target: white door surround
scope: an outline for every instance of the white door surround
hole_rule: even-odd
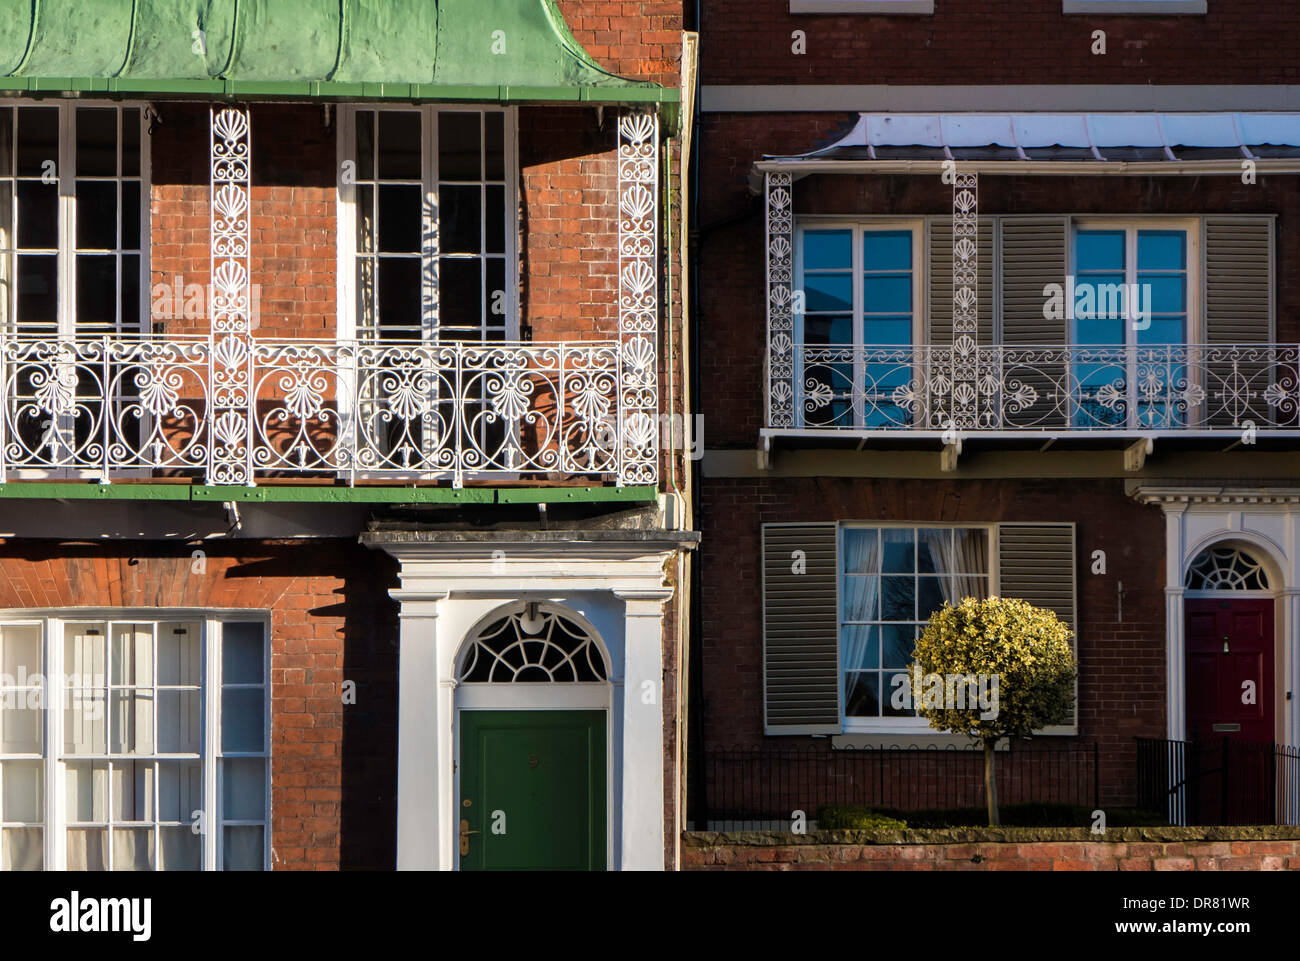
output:
[[[664,575],[666,565],[692,536],[670,531],[610,531],[521,532],[409,531],[374,532],[363,535],[363,544],[390,552],[399,562],[399,587],[389,594],[400,603],[397,866],[399,870],[456,870],[458,863],[456,772],[457,712],[461,708],[530,709],[607,709],[608,715],[609,865],[616,870],[661,870],[665,867],[663,672],[663,603],[672,596]],[[465,641],[502,606],[530,599],[573,611],[602,644],[609,671],[607,683],[458,684],[456,678]]]
[[[1275,597],[1275,686],[1277,741],[1290,745],[1300,745],[1300,718],[1295,699],[1300,693],[1300,646],[1296,643],[1300,624],[1300,488],[1192,488],[1136,485],[1134,497],[1142,504],[1159,504],[1166,519],[1165,583],[1166,609],[1167,738],[1181,740],[1186,738],[1186,691],[1184,625],[1185,576],[1189,565],[1206,549],[1215,546],[1237,546],[1249,552],[1264,568],[1270,585],[1266,594],[1251,591],[1252,595]]]

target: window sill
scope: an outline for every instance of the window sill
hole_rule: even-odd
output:
[[[795,14],[842,14],[929,15],[934,13],[934,0],[790,0],[790,13]]]
[[[1063,0],[1063,14],[1105,14],[1125,16],[1206,15],[1207,11],[1207,0],[1119,0]]]

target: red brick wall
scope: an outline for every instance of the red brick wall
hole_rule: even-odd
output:
[[[587,52],[607,69],[620,75],[641,80],[649,80],[671,86],[677,84],[684,10],[690,4],[681,0],[559,0],[558,6],[571,32]]]
[[[796,871],[801,870],[929,871],[948,870],[983,871],[1023,870],[1042,871],[1177,871],[1300,870],[1300,840],[1213,840],[1207,837],[1182,840],[977,842],[930,843],[819,843],[809,836],[804,843],[784,843],[775,835],[765,844],[714,843],[708,835],[689,839],[682,849],[684,870]]]
[[[1101,802],[1126,806],[1134,803],[1135,736],[1164,737],[1165,728],[1163,516],[1158,507],[1143,507],[1124,495],[1120,480],[995,480],[983,481],[826,478],[753,480],[712,478],[701,488],[701,542],[704,700],[701,717],[706,742],[722,747],[762,744],[762,621],[760,535],[762,523],[834,520],[944,522],[1054,521],[1076,523],[1080,724],[1077,742],[1101,744]],[[1090,558],[1095,549],[1107,552],[1107,575],[1092,575]],[[810,739],[794,737],[766,738],[768,746],[811,745]],[[1124,584],[1123,621],[1118,621],[1117,582]]]
[[[271,622],[272,797],[271,836],[275,869],[394,868],[396,848],[397,605],[386,594],[396,583],[396,564],[391,558],[343,541],[284,542],[102,543],[8,541],[0,545],[0,608],[51,608],[80,607],[250,609],[269,611]],[[341,694],[344,680],[356,681],[356,704],[344,706]],[[205,573],[192,573],[192,551],[201,547],[207,554]]]
[[[702,39],[703,82],[710,84],[773,84],[796,83],[917,85],[926,84],[1292,84],[1300,74],[1300,47],[1276,41],[1300,31],[1300,6],[1268,0],[1211,1],[1207,16],[1137,16],[1063,15],[1061,0],[935,0],[932,16],[843,15],[790,15],[788,0],[711,0],[703,4]],[[1091,54],[1093,30],[1107,31],[1107,55]],[[796,28],[806,32],[807,54],[793,55],[791,34]]]

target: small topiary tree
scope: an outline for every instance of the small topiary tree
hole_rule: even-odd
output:
[[[914,650],[910,667],[912,700],[919,714],[938,730],[965,734],[982,741],[984,749],[984,773],[989,822],[992,827],[1000,823],[995,777],[995,744],[1003,737],[1029,737],[1035,730],[1064,721],[1072,704],[1076,669],[1069,628],[1050,610],[1035,607],[1024,600],[992,597],[982,600],[967,598],[955,607],[947,603],[932,615]]]

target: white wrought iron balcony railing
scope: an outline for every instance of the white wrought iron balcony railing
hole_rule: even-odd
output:
[[[31,339],[12,335],[0,341],[0,376],[6,404],[0,422],[0,481],[22,477],[91,476],[106,480],[174,476],[225,484],[217,462],[236,462],[253,480],[323,475],[349,480],[450,481],[457,486],[472,478],[548,479],[558,476],[641,482],[656,453],[658,424],[641,412],[629,414],[622,403],[628,376],[648,376],[625,371],[619,343],[424,343],[186,338]]]
[[[768,427],[862,432],[1038,432],[1221,433],[1252,430],[1300,434],[1300,348],[1295,345],[1184,345],[1121,347],[1092,346],[980,347],[963,352],[951,346],[863,347],[848,345],[804,345],[793,347],[794,424]]]

